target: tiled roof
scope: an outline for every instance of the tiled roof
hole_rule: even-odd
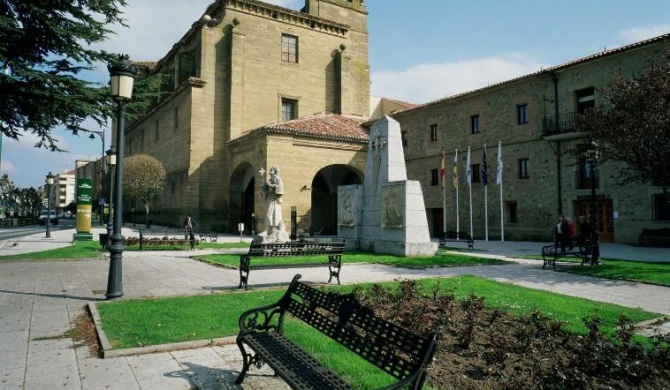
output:
[[[364,118],[346,116],[335,114],[321,114],[284,122],[277,122],[265,125],[255,129],[250,130],[249,133],[259,130],[264,129],[269,132],[291,134],[308,136],[317,138],[345,140],[360,141],[368,141],[368,132],[360,125],[364,120]]]
[[[425,103],[407,109],[394,112],[393,115],[400,113],[411,111],[415,109],[433,105],[486,90],[510,83],[543,74],[548,74],[580,64],[584,63],[611,55],[623,52],[670,38],[670,34],[666,34],[652,38],[610,50],[606,50],[581,58],[548,68],[526,75],[494,84],[474,90],[461,93]]]

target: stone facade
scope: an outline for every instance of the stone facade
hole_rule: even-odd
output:
[[[579,108],[602,104],[598,89],[607,85],[619,71],[629,78],[644,71],[651,58],[666,58],[670,44],[670,36],[666,35],[625,47],[600,53],[482,89],[432,102],[394,115],[405,131],[408,177],[422,182],[433,235],[438,235],[442,227],[442,186],[433,181],[435,170],[440,168],[442,150],[447,152],[447,176],[451,177],[455,149],[459,150],[459,216],[460,231],[469,232],[469,188],[464,177],[468,146],[472,148],[471,163],[482,165],[484,144],[487,149],[488,183],[488,230],[490,239],[500,239],[500,187],[496,184],[497,152],[498,141],[502,141],[502,155],[504,164],[502,192],[505,240],[552,240],[553,226],[559,212],[577,222],[579,215],[589,215],[591,194],[589,182],[580,181],[580,159],[573,153],[588,140],[571,129]],[[644,227],[668,227],[668,221],[653,221],[653,195],[662,192],[661,188],[645,184],[619,185],[616,180],[619,164],[605,161],[598,169],[598,223],[603,241],[634,243]],[[485,188],[481,181],[472,183],[473,231],[476,238],[485,238],[484,197]],[[448,231],[456,230],[455,191],[449,180],[446,201]],[[475,118],[479,129],[473,132]]]
[[[262,219],[252,223],[252,216],[265,214],[257,172],[269,164],[281,165],[287,191],[285,200],[298,208],[298,223],[303,230],[311,230],[314,215],[311,211],[315,193],[327,193],[329,206],[336,197],[337,180],[352,174],[361,181],[366,157],[356,156],[365,150],[365,135],[362,131],[353,137],[336,128],[315,138],[300,136],[312,130],[304,127],[297,131],[259,131],[264,127],[292,119],[332,114],[345,115],[359,123],[368,118],[369,102],[369,79],[367,25],[367,13],[363,0],[307,0],[302,11],[295,11],[254,0],[218,0],[209,6],[203,15],[153,70],[164,74],[169,95],[125,131],[127,155],[145,153],[158,157],[168,172],[166,191],[155,203],[153,221],[164,224],[178,224],[187,212],[191,212],[202,227],[234,232],[239,222],[245,222],[248,230],[262,230]],[[283,111],[283,104],[292,104],[290,117]],[[324,214],[316,218],[327,220]]]

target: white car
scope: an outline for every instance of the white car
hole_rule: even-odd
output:
[[[51,210],[51,213],[47,210],[42,210],[39,215],[38,220],[40,225],[45,225],[46,223],[47,218],[49,218],[50,222],[50,224],[58,224],[58,218],[55,210]]]

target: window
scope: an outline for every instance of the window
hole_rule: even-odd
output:
[[[432,141],[436,141],[437,139],[437,124],[431,124],[430,127],[430,140]]]
[[[591,163],[586,160],[585,158],[581,158],[579,162],[579,171],[577,174],[577,189],[590,189],[592,184],[591,183],[591,174],[592,168]],[[595,187],[598,188],[599,186],[599,171],[596,165],[594,172]]]
[[[471,118],[471,132],[472,134],[476,134],[480,133],[479,124],[479,115],[472,115]]]
[[[402,146],[404,147],[408,146],[407,131],[402,131],[401,134]]]
[[[507,207],[508,215],[507,222],[512,223],[517,223],[518,221],[518,212],[517,203],[515,202],[507,202]]]
[[[439,183],[439,178],[438,169],[432,169],[431,172],[431,186],[437,186]]]
[[[526,103],[517,105],[517,123],[520,124],[524,124],[528,123],[528,107]]]
[[[523,159],[519,159],[518,162],[518,178],[521,179],[528,179],[529,177],[529,161],[528,157]]]
[[[481,181],[480,170],[480,164],[472,164],[471,167],[471,182],[473,183],[477,183]]]
[[[282,34],[281,47],[281,57],[282,61],[292,63],[298,63],[298,37],[291,35],[286,34]]]
[[[297,100],[282,98],[281,109],[281,120],[286,121],[298,118],[297,117],[297,104],[298,104]]]
[[[670,220],[670,206],[668,205],[668,201],[666,197],[663,193],[653,194],[653,219],[656,221],[666,221]]]
[[[594,89],[595,88],[592,87],[588,88],[582,89],[575,92],[577,103],[577,113],[583,113],[586,109],[595,107]]]

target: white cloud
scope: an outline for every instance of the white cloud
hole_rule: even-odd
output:
[[[631,28],[623,30],[618,33],[618,39],[622,40],[624,44],[628,44],[645,40],[651,38],[670,33],[670,24],[664,24],[660,25],[650,26]]]
[[[416,65],[401,71],[394,71],[386,70],[372,71],[371,76],[372,81],[371,92],[373,96],[387,97],[414,103],[422,103],[473,90],[528,74],[536,72],[546,65],[528,55],[518,54],[505,54],[475,59],[461,60],[454,62]]]

